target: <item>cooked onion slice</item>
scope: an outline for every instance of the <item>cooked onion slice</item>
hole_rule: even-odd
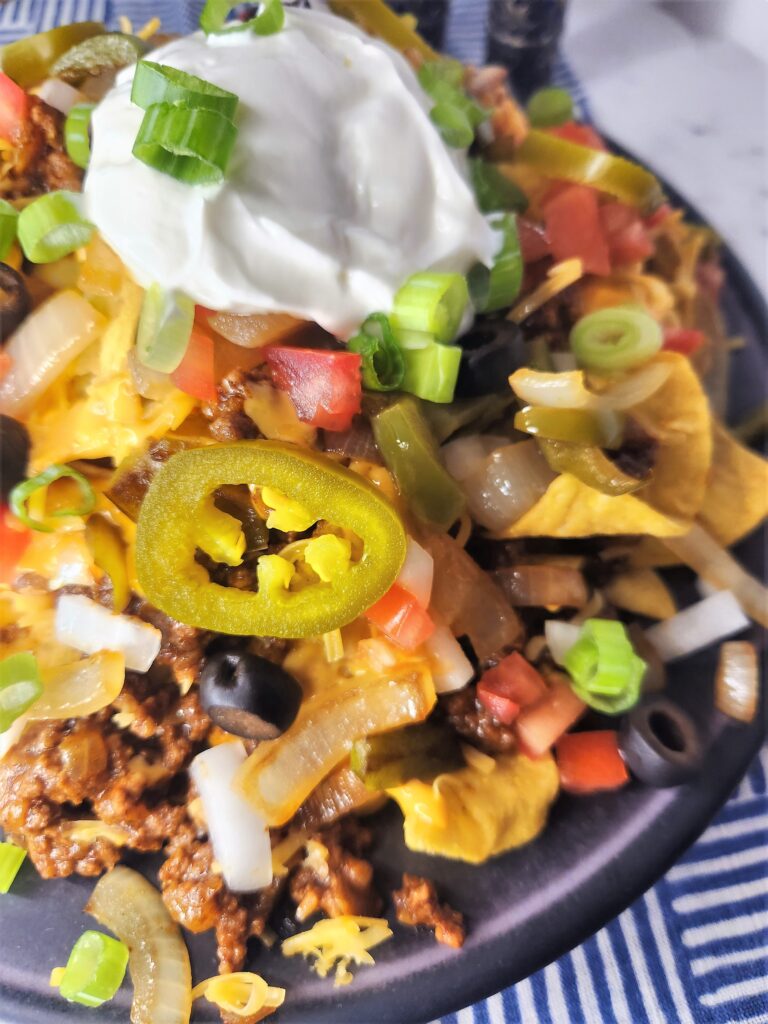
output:
[[[720,711],[738,721],[748,723],[756,716],[759,693],[759,676],[757,652],[753,644],[746,641],[732,641],[721,644],[715,690],[715,704]]]
[[[309,833],[329,825],[348,814],[370,809],[381,804],[382,794],[369,790],[357,774],[347,765],[343,765],[321,781],[298,810],[295,820],[299,827]]]
[[[720,590],[729,590],[735,595],[745,612],[758,623],[768,628],[768,589],[757,579],[749,574],[708,532],[697,524],[685,536],[663,538],[664,543],[683,561],[692,568],[708,583]]]
[[[160,650],[162,637],[159,629],[135,617],[113,613],[96,602],[82,595],[64,594],[57,602],[55,621],[55,637],[62,643],[88,654],[104,650],[120,652],[124,655],[126,668],[138,672],[147,672]]]
[[[140,873],[119,865],[102,877],[97,884],[85,909],[101,924],[112,931],[130,949],[129,969],[134,988],[131,1016],[132,1024],[188,1024],[191,1012],[191,970],[189,956],[178,926],[174,923],[157,890]]]
[[[583,573],[575,568],[553,564],[534,564],[532,565],[519,565],[497,570],[494,575],[501,588],[513,606],[520,607],[569,607],[580,608],[586,605],[589,598],[589,593]]]
[[[750,624],[735,596],[729,591],[720,591],[715,594],[683,610],[676,615],[653,626],[646,630],[646,637],[665,662],[688,656],[723,639],[746,629]]]
[[[64,719],[87,716],[100,710],[112,703],[122,690],[125,678],[125,660],[122,653],[103,650],[90,657],[68,664],[42,671],[44,689],[42,695],[30,709],[28,717],[34,719]]]
[[[214,855],[221,868],[224,879],[229,889],[235,892],[251,892],[268,886],[272,880],[272,856],[269,832],[262,816],[257,813],[234,788],[234,778],[247,757],[242,741],[234,741],[217,745],[197,755],[190,766],[190,775],[198,790]]]
[[[585,385],[583,371],[553,373],[524,368],[517,371],[510,377],[510,384],[517,397],[529,405],[571,409],[586,409],[619,411],[641,403],[652,395],[667,381],[672,369],[671,364],[666,362],[651,362],[598,392],[589,390]]]

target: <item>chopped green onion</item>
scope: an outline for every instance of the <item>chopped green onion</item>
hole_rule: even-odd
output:
[[[129,955],[128,947],[117,939],[94,930],[90,930],[83,933],[74,945],[59,984],[60,993],[66,1000],[91,1007],[98,1007],[115,996],[123,981],[128,963]]]
[[[491,222],[491,226],[501,232],[503,241],[492,268],[477,263],[468,273],[468,282],[474,305],[478,311],[486,313],[508,308],[516,297],[521,287],[523,272],[523,262],[515,216],[511,214],[506,214]]]
[[[86,477],[72,467],[62,464],[54,464],[36,476],[20,483],[11,491],[9,502],[11,510],[16,517],[27,526],[41,532],[53,532],[50,526],[30,516],[27,507],[27,503],[30,497],[41,488],[46,488],[56,481],[63,478],[71,478],[76,481],[82,496],[82,504],[75,508],[58,509],[51,514],[56,517],[77,516],[85,516],[94,510],[96,499],[95,492]]]
[[[532,126],[536,128],[543,128],[556,126],[571,120],[573,113],[573,101],[571,95],[563,88],[550,87],[541,89],[533,94],[527,104],[527,115]]]
[[[89,102],[73,105],[68,114],[64,126],[64,134],[66,151],[72,161],[79,167],[86,169],[90,160],[91,151],[89,129],[92,113],[96,105]]]
[[[642,680],[646,670],[646,663],[637,656],[621,622],[603,619],[590,619],[585,622],[579,639],[564,655],[563,662],[572,679],[573,690],[582,700],[597,711],[611,715],[621,714],[636,704],[639,698]]]
[[[441,91],[445,85],[455,88],[461,88],[465,77],[465,69],[460,61],[449,58],[443,58],[433,61],[424,61],[418,69],[417,77],[421,86],[432,98],[437,99],[441,98]]]
[[[19,213],[10,203],[5,200],[0,200],[0,261],[4,261],[8,255],[16,239]]]
[[[178,368],[185,354],[194,325],[195,307],[193,300],[177,290],[166,291],[157,283],[151,285],[145,294],[138,326],[136,344],[137,354],[140,362],[151,369],[170,374]]]
[[[206,109],[180,107],[165,103],[151,105],[146,112],[133,148],[133,155],[149,166],[178,180],[191,184],[219,184],[223,179],[237,138],[237,129],[231,121],[219,113]]]
[[[0,893],[7,894],[26,856],[26,851],[20,847],[7,842],[0,842]]]
[[[474,140],[474,130],[468,117],[462,109],[450,103],[444,102],[435,105],[430,112],[430,118],[439,130],[444,142],[452,148],[468,148]]]
[[[347,345],[348,349],[361,355],[362,359],[362,381],[365,388],[375,391],[387,391],[396,389],[401,386],[405,369],[403,355],[395,339],[388,317],[380,312],[369,316],[361,326],[359,333],[351,338]]]
[[[400,332],[422,332],[441,343],[449,343],[454,339],[460,327],[469,299],[466,280],[459,274],[452,273],[422,272],[411,276],[395,295],[391,319],[398,341],[400,341]]]
[[[471,158],[469,162],[472,183],[479,208],[483,213],[490,213],[504,211],[524,212],[528,206],[528,198],[515,182],[495,166],[480,158]]]
[[[433,342],[421,348],[403,349],[405,371],[401,386],[402,390],[430,402],[441,403],[448,403],[453,400],[461,361],[462,351],[458,346],[448,346]]]
[[[39,699],[43,691],[36,658],[31,653],[16,653],[0,661],[0,734],[4,732]]]
[[[629,305],[622,305],[599,310],[582,317],[571,330],[569,341],[578,363],[585,368],[598,371],[618,371],[631,369],[647,361],[661,349],[663,342],[662,330],[657,321],[641,308]]]
[[[79,208],[79,197],[72,192],[60,191],[42,195],[27,206],[20,212],[18,220],[18,238],[27,259],[34,263],[47,263],[56,261],[87,244],[92,236],[95,226],[82,219]]]
[[[177,104],[189,108],[213,110],[232,121],[239,102],[237,95],[195,76],[175,68],[144,60],[137,64],[132,86],[131,97],[132,102],[146,110],[152,105],[160,103]]]
[[[206,0],[200,19],[200,26],[206,34],[218,34],[224,32],[251,30],[257,34],[264,36],[276,33],[282,29],[285,19],[285,12],[281,0],[265,0],[258,14],[254,18],[239,24],[225,25],[226,19],[232,9],[238,6],[238,0],[234,2],[227,0]]]
[[[430,112],[430,118],[439,130],[446,144],[455,148],[465,148],[471,145],[474,139],[475,129],[490,116],[488,111],[468,97],[463,88],[464,68],[459,62],[449,59],[425,62],[418,71],[419,82],[436,104]]]

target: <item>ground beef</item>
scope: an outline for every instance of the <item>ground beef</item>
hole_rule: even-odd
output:
[[[244,406],[251,393],[250,384],[263,380],[272,380],[268,370],[262,367],[249,370],[236,369],[227,374],[217,386],[217,401],[203,406],[202,411],[210,423],[209,430],[213,437],[220,441],[231,441],[262,436],[255,424],[244,411]]]
[[[463,945],[465,934],[462,914],[446,904],[439,902],[435,886],[430,880],[413,875],[404,874],[402,888],[393,893],[397,919],[404,924],[412,926],[424,926],[434,930],[436,941],[457,949]]]
[[[319,910],[331,917],[350,915],[375,916],[381,909],[381,900],[373,887],[373,867],[361,854],[370,846],[372,836],[356,819],[348,819],[312,837],[308,846],[308,855],[290,879],[289,892],[297,906],[295,914],[297,921],[302,922]]]
[[[639,479],[644,479],[648,477],[654,467],[659,446],[658,441],[646,432],[630,418],[627,422],[623,440],[620,448],[613,451],[606,450],[606,454],[620,470],[629,476]]]
[[[0,196],[6,199],[22,198],[60,189],[79,191],[82,183],[82,172],[67,156],[63,141],[64,116],[37,97],[29,96],[29,115],[20,144],[14,147],[12,161],[0,178]]]
[[[179,623],[147,602],[139,598],[134,598],[128,609],[128,613],[135,615],[159,629],[162,635],[162,644],[154,665],[169,667],[175,681],[182,692],[187,692],[199,676],[206,642],[210,639],[211,634],[202,630]]]
[[[510,751],[515,747],[515,737],[512,729],[499,723],[476,699],[476,685],[471,685],[463,689],[440,698],[440,705],[448,721],[459,734],[487,753],[494,754]]]

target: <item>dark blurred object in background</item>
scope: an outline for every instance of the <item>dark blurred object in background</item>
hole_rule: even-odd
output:
[[[550,83],[552,68],[563,27],[566,0],[490,0],[488,62],[503,64],[509,69],[514,92],[520,100],[526,100],[534,91]]]
[[[438,50],[442,49],[449,0],[388,0],[389,6],[399,14],[411,14],[417,19],[419,32],[433,48]]]

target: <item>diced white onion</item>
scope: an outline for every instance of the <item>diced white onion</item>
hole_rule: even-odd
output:
[[[582,630],[581,625],[559,620],[547,620],[545,624],[545,636],[550,653],[554,661],[559,665],[563,665],[565,656],[568,651],[578,640]]]
[[[472,477],[477,471],[481,469],[486,458],[494,449],[505,446],[509,443],[507,438],[488,435],[468,435],[449,442],[441,447],[441,452],[444,463],[448,471],[460,484]]]
[[[126,668],[138,672],[147,672],[160,650],[162,636],[159,629],[135,617],[112,613],[101,605],[85,596],[67,594],[60,597],[57,603],[55,619],[55,636],[58,641],[90,655],[103,650],[120,652],[124,655]]]
[[[670,661],[687,656],[747,628],[750,624],[737,599],[730,591],[721,591],[685,609],[669,619],[660,622],[646,630],[645,635],[664,661]]]
[[[80,355],[97,336],[104,322],[103,317],[78,293],[68,290],[56,294],[33,311],[11,336],[4,349],[10,359],[10,368],[0,382],[0,412],[15,415],[26,410],[42,392],[49,387],[72,361]]]
[[[74,105],[84,101],[85,97],[80,91],[58,78],[48,78],[35,91],[37,96],[46,103],[66,116]]]
[[[473,666],[466,656],[460,644],[448,627],[439,624],[425,644],[431,662],[435,689],[438,694],[452,692],[466,686],[474,676]]]
[[[723,713],[738,721],[749,723],[755,718],[759,700],[760,678],[757,652],[754,645],[746,641],[732,641],[721,644],[715,688],[715,705]]]
[[[191,763],[190,773],[199,793],[214,854],[228,888],[234,892],[251,892],[269,886],[273,876],[271,846],[268,828],[264,820],[235,788],[234,781],[238,771],[246,759],[245,749],[240,740],[217,745],[197,755]]]
[[[20,738],[26,726],[31,719],[28,713],[21,716],[14,721],[7,730],[0,734],[0,761],[2,761],[9,752],[15,745]]]
[[[697,577],[696,582],[696,588],[702,598],[706,598],[718,593],[720,589],[701,577]]]
[[[434,569],[434,562],[431,555],[410,536],[407,541],[406,557],[396,582],[405,590],[414,597],[423,608],[427,608],[431,597]]]

